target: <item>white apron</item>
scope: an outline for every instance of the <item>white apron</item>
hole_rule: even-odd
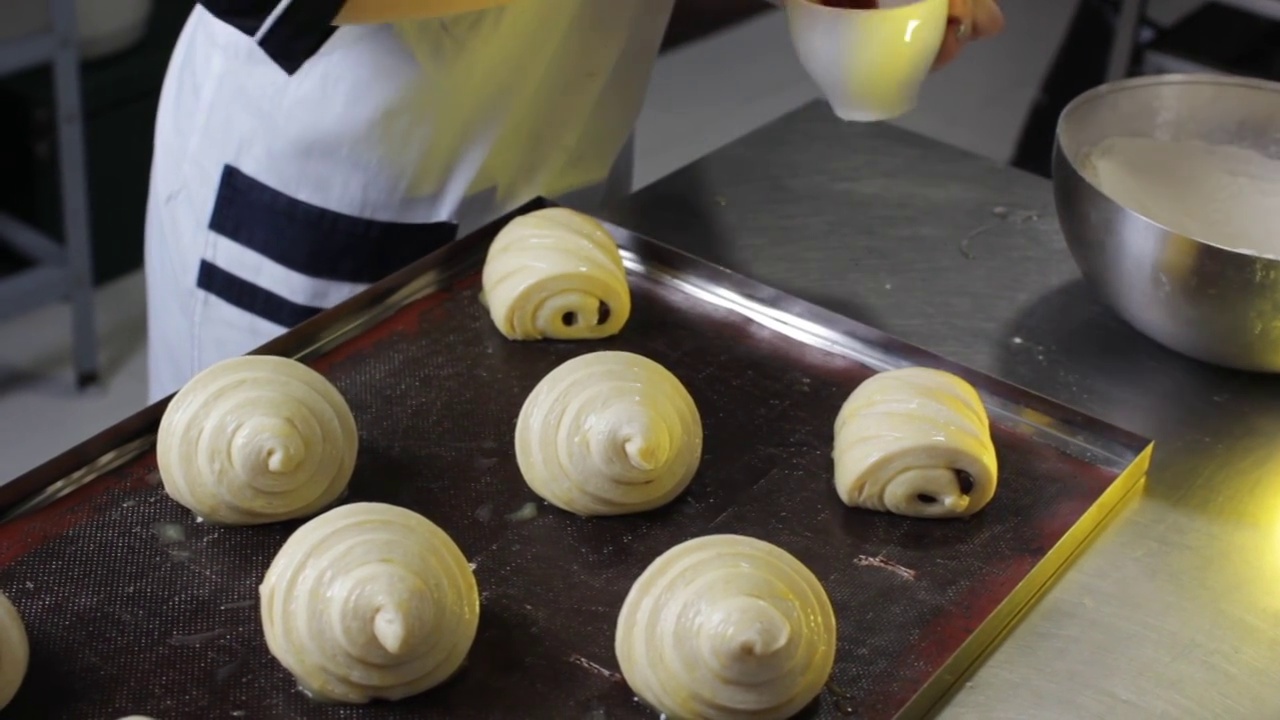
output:
[[[157,119],[146,228],[149,394],[153,402],[175,391],[196,373],[219,360],[243,354],[477,226],[536,196],[599,195],[607,179],[629,184],[630,166],[612,168],[632,129],[674,0],[516,0],[508,6],[399,26],[331,26],[342,0],[207,0],[196,7],[177,42],[164,83]]]

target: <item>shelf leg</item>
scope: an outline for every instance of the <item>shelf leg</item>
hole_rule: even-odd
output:
[[[54,76],[63,232],[68,264],[68,296],[72,317],[73,353],[77,384],[82,389],[97,382],[99,370],[92,273],[93,266],[86,170],[86,158],[80,76],[80,65],[75,0],[50,0],[50,11],[58,46],[54,64]]]
[[[1107,66],[1106,82],[1110,82],[1126,78],[1130,75],[1138,42],[1138,36],[1147,5],[1147,0],[1122,0],[1116,23]]]

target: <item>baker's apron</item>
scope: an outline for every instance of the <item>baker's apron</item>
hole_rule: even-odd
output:
[[[613,163],[630,135],[674,0],[516,0],[507,6],[445,18],[393,25],[332,27],[341,0],[205,0],[194,9],[175,47],[160,96],[146,224],[149,392],[152,402],[174,392],[196,373],[221,359],[243,354],[454,239],[458,235],[541,194],[589,204],[612,186],[630,186],[630,165]]]

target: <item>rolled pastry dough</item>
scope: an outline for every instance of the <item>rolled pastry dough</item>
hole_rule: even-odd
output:
[[[640,699],[673,720],[780,720],[793,716],[811,702],[826,684],[833,666],[837,639],[835,615],[826,592],[811,571],[787,552],[762,540],[736,535],[714,535],[694,539],[671,548],[652,563],[634,583],[619,613],[614,647],[624,678]]]
[[[997,460],[990,434],[988,417],[979,394],[965,380],[943,371],[915,367],[883,372],[864,381],[845,402],[835,421],[834,466],[836,491],[848,506],[924,518],[952,518],[970,515],[982,509],[994,496],[997,480]]]
[[[597,220],[575,211],[556,207],[530,212],[511,221],[498,234],[489,249],[482,274],[484,298],[494,325],[506,338],[514,340],[578,340],[607,338],[621,331],[631,312],[630,291],[620,253],[613,237]]]
[[[441,528],[410,510],[379,503],[356,503],[335,508],[309,521],[292,534],[275,557],[260,587],[262,622],[268,649],[314,699],[362,704],[373,699],[397,700],[424,692],[449,679],[462,664],[474,640],[479,616],[479,595],[474,575],[462,551]]]
[[[332,504],[344,493],[354,469],[358,446],[358,432],[351,410],[338,390],[327,379],[299,362],[279,357],[245,356],[219,362],[194,377],[174,397],[163,416],[157,439],[157,464],[167,494],[202,518],[215,523],[239,525],[261,524],[311,515]]]
[[[585,516],[614,515],[646,511],[668,503],[685,490],[699,467],[702,449],[702,428],[696,404],[678,379],[657,362],[630,352],[604,351],[583,355],[563,363],[544,378],[527,398],[516,422],[515,441],[517,463],[529,487],[546,501],[566,511]]]
[[[0,711],[9,704],[17,693],[27,672],[29,660],[29,643],[23,622],[16,609],[4,594],[0,593]]]

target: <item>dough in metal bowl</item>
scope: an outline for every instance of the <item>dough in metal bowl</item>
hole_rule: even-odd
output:
[[[700,465],[703,435],[699,412],[692,398],[679,380],[659,363],[631,352],[605,351],[586,354],[565,362],[543,378],[528,397],[518,417],[515,433],[516,460],[529,487],[546,501],[564,510],[583,516],[615,515],[642,512],[668,503],[686,489]]]
[[[328,380],[310,368],[289,358],[266,356],[248,356],[229,359],[209,367],[186,384],[171,401],[161,421],[157,439],[157,463],[166,493],[204,520],[228,525],[253,525],[309,516],[336,502],[345,491],[354,470],[359,441],[355,418],[341,394]]]
[[[614,647],[624,678],[640,699],[672,720],[782,720],[793,716],[815,699],[827,682],[833,668],[837,638],[834,611],[822,584],[800,560],[768,542],[739,535],[711,535],[687,541],[663,553],[636,580],[619,612]]]

